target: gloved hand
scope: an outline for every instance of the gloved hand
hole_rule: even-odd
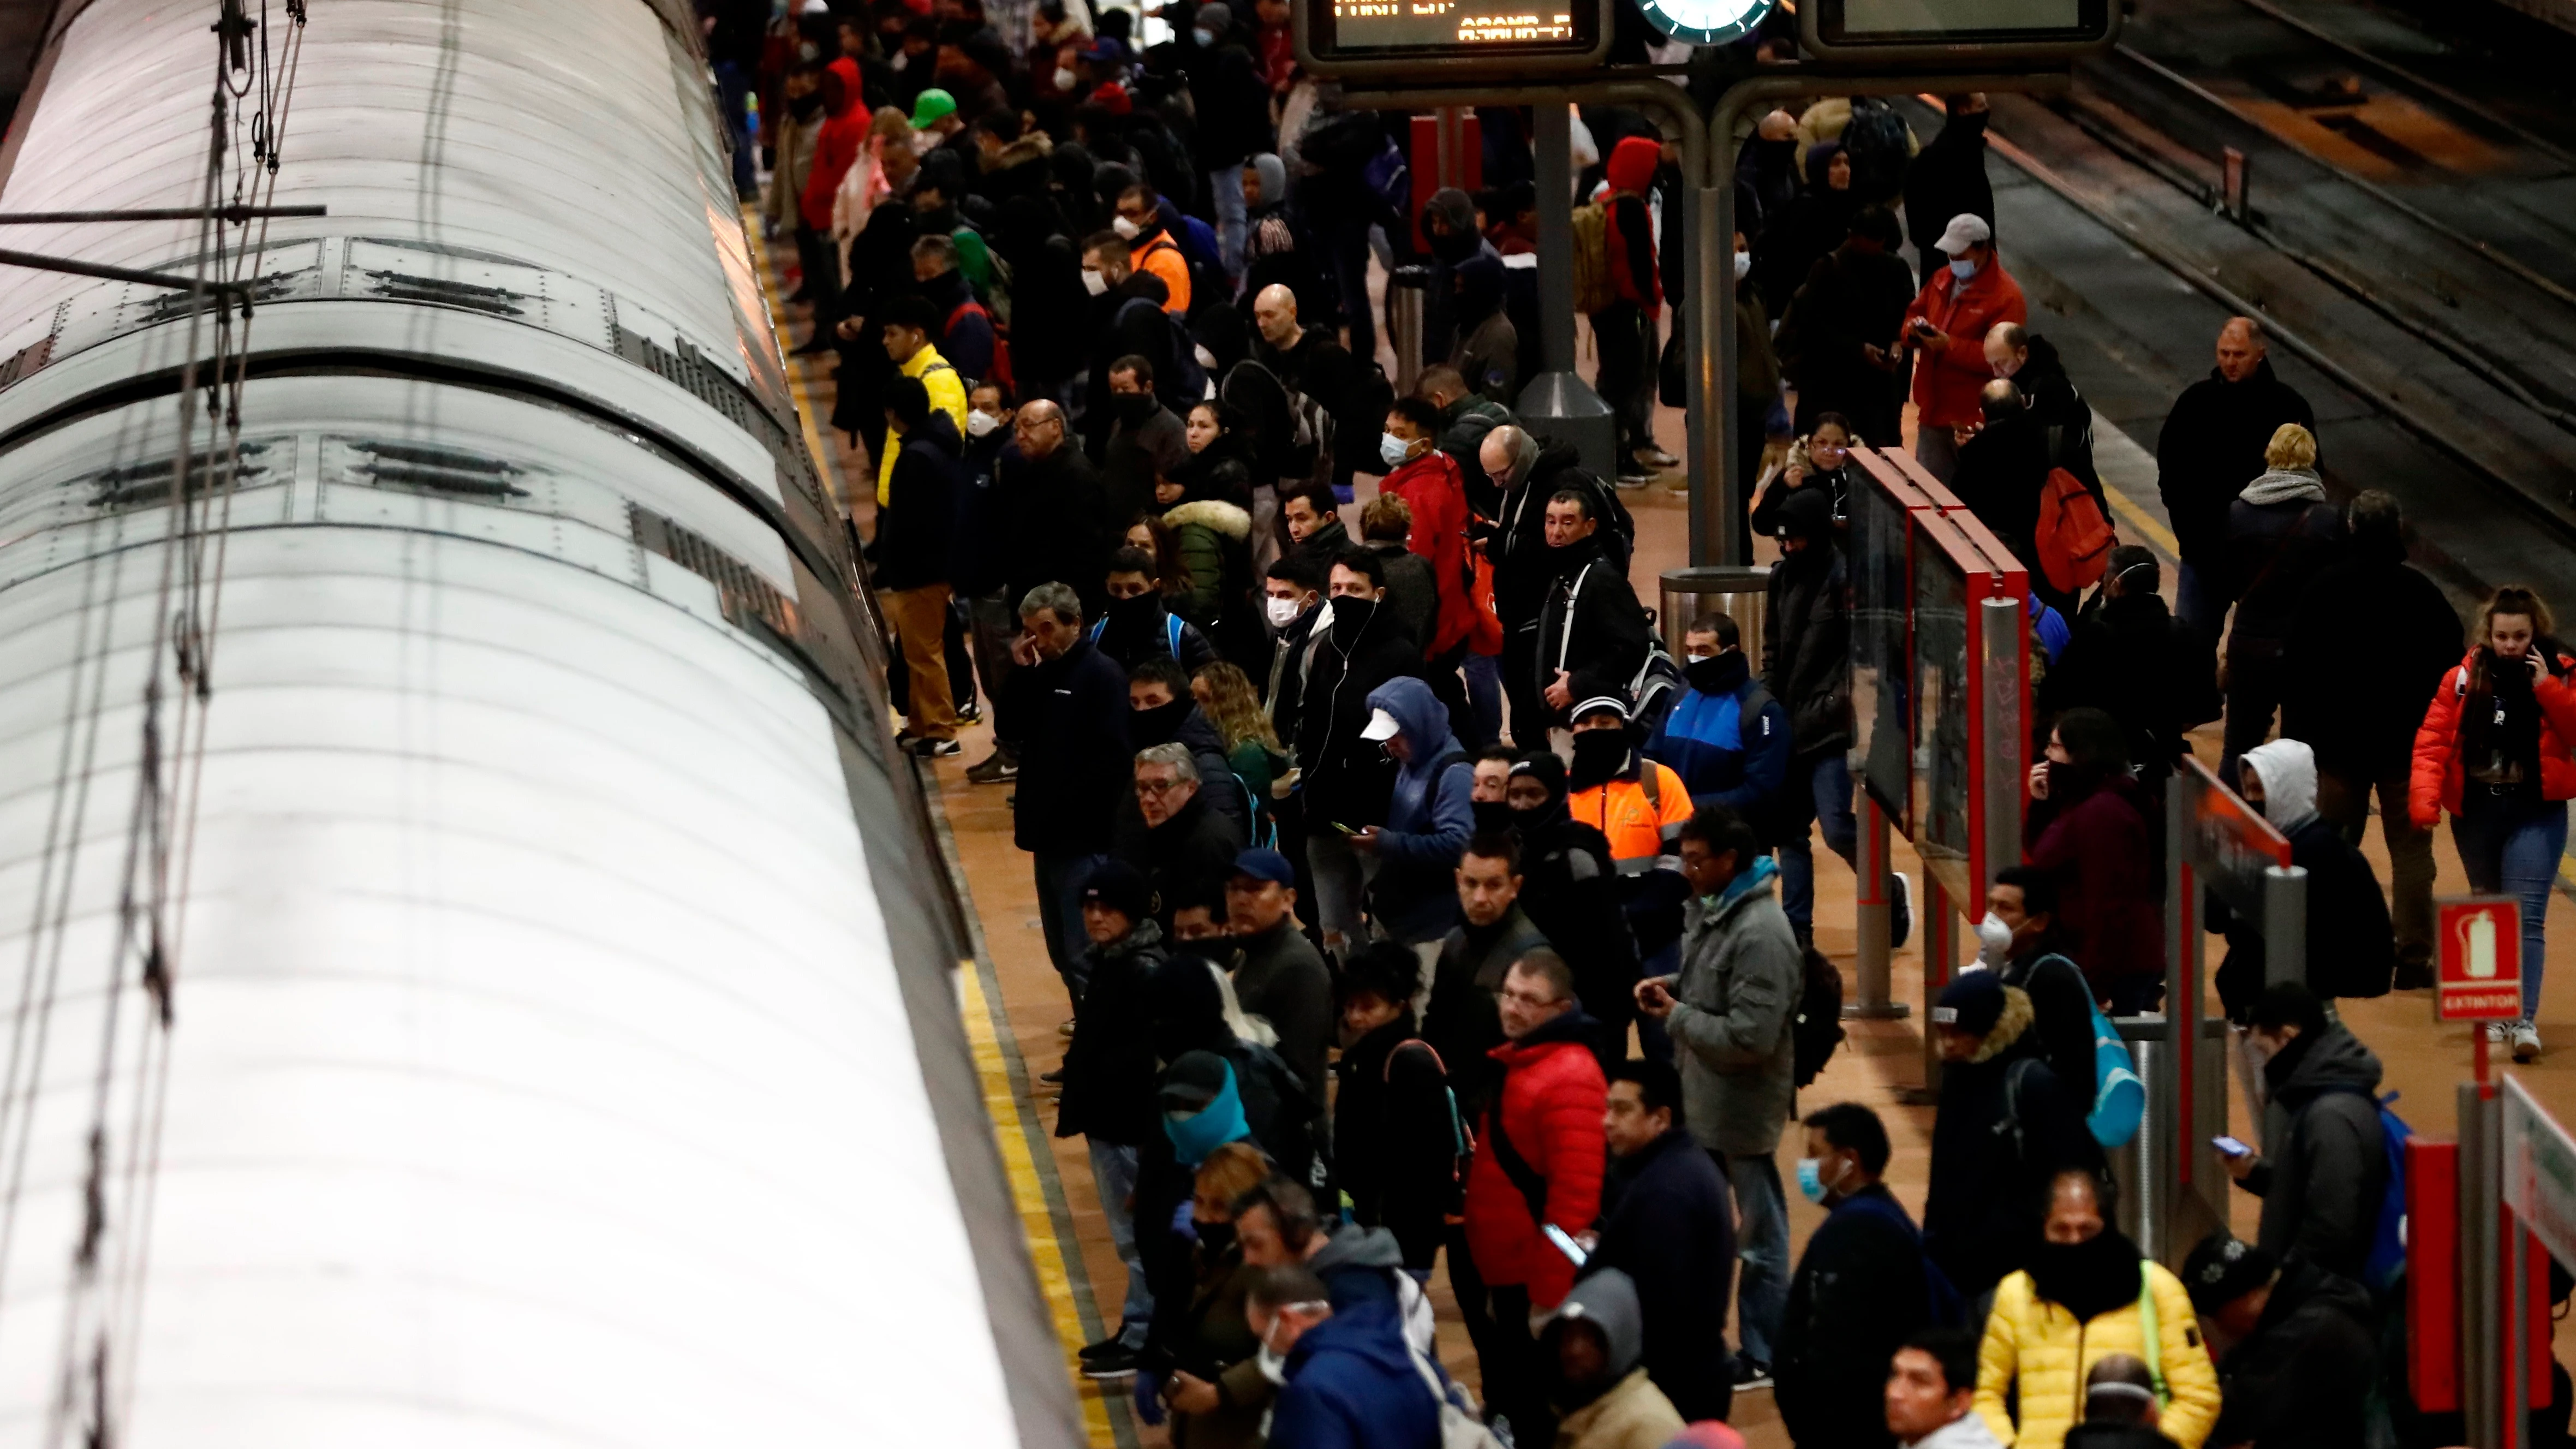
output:
[[[1163,1425],[1166,1416],[1161,1396],[1162,1376],[1152,1370],[1140,1369],[1135,1373],[1132,1394],[1134,1411],[1141,1422],[1150,1427]]]
[[[1194,1244],[1199,1240],[1194,1218],[1193,1204],[1187,1200],[1176,1206],[1170,1227],[1172,1233],[1183,1240]]]

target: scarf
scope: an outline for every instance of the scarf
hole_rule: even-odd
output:
[[[2140,1252],[2116,1229],[2107,1227],[2094,1238],[2075,1244],[2040,1243],[2031,1252],[2027,1266],[2038,1297],[2063,1307],[2081,1323],[2137,1301],[2143,1289]]]
[[[2240,499],[2252,505],[2261,506],[2294,501],[2324,502],[2327,498],[2319,477],[2314,471],[2293,469],[2267,471],[2245,487],[2239,494]]]
[[[2472,681],[2483,680],[2483,687],[2473,687],[2463,700],[2459,720],[2459,750],[2464,774],[2493,793],[2536,795],[2540,771],[2539,750],[2540,716],[2526,662],[2501,659],[2482,647]],[[2535,650],[2548,647],[2535,642]]]

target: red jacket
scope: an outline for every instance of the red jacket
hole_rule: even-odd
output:
[[[1640,307],[1647,319],[1660,318],[1661,289],[1652,232],[1652,213],[1644,198],[1650,195],[1661,154],[1660,143],[1645,136],[1630,136],[1616,144],[1604,170],[1613,195],[1606,207],[1605,243],[1611,283],[1616,296]]]
[[[1596,1024],[1571,1010],[1522,1039],[1491,1049],[1505,1074],[1484,1122],[1468,1173],[1464,1227],[1476,1269],[1487,1284],[1526,1285],[1533,1306],[1553,1309],[1573,1286],[1575,1265],[1545,1238],[1522,1193],[1496,1159],[1496,1124],[1523,1161],[1545,1182],[1546,1220],[1570,1234],[1589,1229],[1598,1215],[1607,1154],[1604,1124],[1606,1081],[1586,1038]]]
[[[1466,532],[1468,516],[1460,467],[1452,456],[1436,447],[1383,478],[1379,493],[1404,500],[1413,517],[1407,547],[1431,563],[1438,587],[1439,607],[1433,638],[1426,642],[1425,659],[1437,659],[1472,634],[1478,613],[1472,596]]]
[[[850,167],[858,160],[868,140],[873,118],[864,101],[861,79],[855,61],[845,56],[835,60],[831,68],[843,80],[845,103],[841,110],[827,116],[817,134],[815,152],[805,187],[799,198],[799,216],[806,227],[827,233],[832,225],[834,197]]]
[[[2477,650],[2472,650],[2459,665],[2444,673],[2416,735],[2409,793],[2410,814],[2416,827],[2428,830],[2438,824],[2442,812],[2460,813],[2464,780],[2458,752],[2459,720]],[[2576,798],[2576,752],[2570,752],[2576,733],[2576,658],[2553,648],[2555,666],[2533,688],[2541,713],[2539,744],[2542,798],[2554,802]]]
[[[2054,913],[2065,953],[2080,967],[2098,1000],[2108,996],[2115,982],[2164,972],[2164,911],[2153,890],[2155,834],[2149,828],[2146,799],[2134,781],[2122,774],[2063,808],[2050,809],[2046,802],[2033,802],[2029,863],[2050,872],[2059,886],[2059,909]]]
[[[1982,344],[1986,333],[1999,322],[2026,323],[2028,309],[2021,289],[2003,268],[1998,255],[1964,285],[1944,266],[1937,268],[1907,311],[1902,327],[1910,338],[1912,320],[1921,316],[1951,339],[1941,351],[1919,350],[1912,381],[1912,397],[1919,410],[1918,426],[1956,426],[1980,420],[1979,392],[1995,375],[1984,359]]]

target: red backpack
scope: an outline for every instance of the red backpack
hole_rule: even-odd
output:
[[[959,322],[971,312],[985,317],[992,329],[994,338],[993,357],[989,375],[974,382],[999,386],[1006,396],[1014,396],[1014,380],[1009,351],[1008,330],[982,303],[971,298],[954,308],[943,325],[943,336],[953,331]]]
[[[2066,468],[2052,468],[2041,489],[2035,537],[2036,551],[2050,587],[2070,595],[2099,581],[2106,570],[2108,554],[2118,539],[2097,498]]]

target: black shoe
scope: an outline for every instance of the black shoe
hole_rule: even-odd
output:
[[[1124,1330],[1123,1323],[1119,1331],[1104,1339],[1082,1346],[1078,1351],[1078,1358],[1086,1363],[1124,1346],[1120,1335]]]
[[[1735,1365],[1735,1388],[1740,1392],[1773,1387],[1773,1379],[1769,1364],[1738,1354]]]
[[[1055,1085],[1061,1085],[1064,1080],[1064,1070],[1060,1068],[1040,1074],[1039,1080],[1043,1083]]]
[[[923,737],[917,737],[903,743],[903,748],[909,753],[920,758],[942,758],[956,756],[962,753],[962,746],[954,739],[934,739]]]
[[[1082,1362],[1082,1371],[1086,1377],[1094,1379],[1116,1379],[1132,1377],[1139,1367],[1140,1357],[1138,1350],[1116,1343],[1109,1350]]]

